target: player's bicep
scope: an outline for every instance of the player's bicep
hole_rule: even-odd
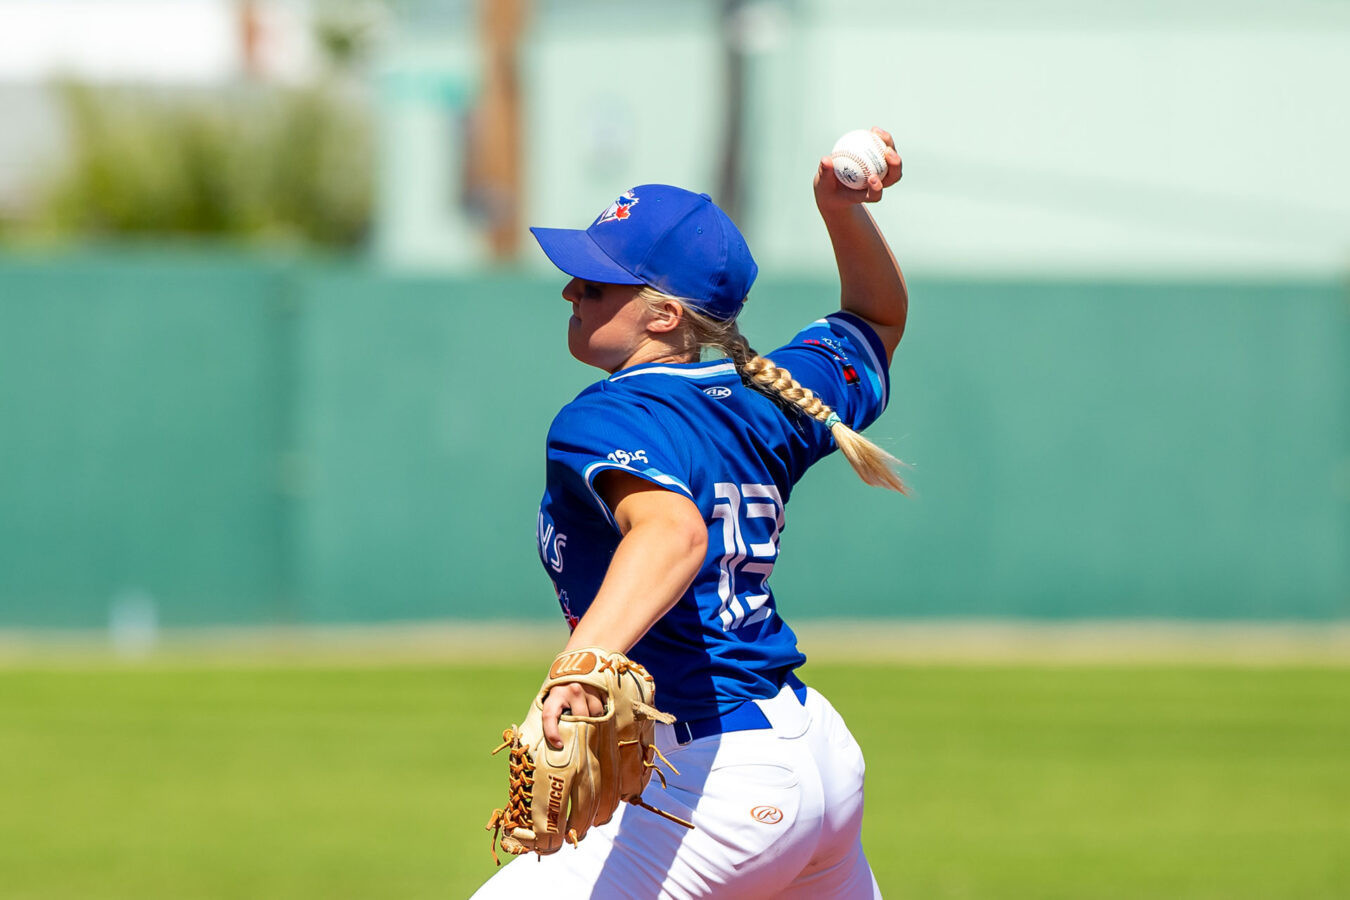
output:
[[[669,527],[677,534],[691,536],[706,535],[706,525],[698,508],[688,496],[627,472],[611,469],[598,473],[594,482],[596,492],[608,508],[621,534],[627,534],[638,525],[656,523]]]

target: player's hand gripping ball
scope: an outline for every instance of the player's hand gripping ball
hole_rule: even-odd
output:
[[[620,654],[594,647],[562,653],[553,662],[522,726],[505,729],[502,743],[493,753],[509,748],[509,782],[507,806],[494,811],[486,827],[494,833],[492,844],[495,860],[498,835],[502,849],[516,856],[533,851],[542,855],[558,851],[565,842],[577,844],[592,826],[606,824],[612,817],[620,801],[635,803],[689,828],[693,825],[648,805],[640,798],[654,771],[665,781],[653,761],[658,757],[669,766],[654,744],[655,722],[673,723],[675,718],[654,708],[654,681],[643,667]],[[543,700],[555,685],[578,683],[599,689],[605,696],[605,710],[600,716],[562,715],[558,724],[564,746],[558,750],[548,744],[542,728]]]
[[[875,132],[867,130],[855,130],[845,134],[835,144],[830,155],[836,177],[841,183],[854,190],[866,190],[870,176],[876,175],[878,179],[885,179],[888,169],[885,157],[886,145]]]

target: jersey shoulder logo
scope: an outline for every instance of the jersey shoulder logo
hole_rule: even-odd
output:
[[[703,392],[710,397],[714,399],[724,399],[731,396],[732,392],[731,388],[724,386],[713,386],[704,389]]]
[[[607,459],[620,465],[629,468],[634,461],[649,465],[650,463],[645,449],[638,449],[630,452],[622,449],[617,449],[607,455]]]
[[[624,193],[601,214],[594,224],[596,225],[614,221],[623,221],[630,217],[632,207],[639,203],[639,199],[631,190]]]
[[[835,355],[837,359],[846,356],[845,348],[840,341],[832,337],[823,336],[819,338],[810,338],[804,339],[803,343],[810,345],[819,346],[826,348]]]
[[[859,387],[861,379],[855,367],[849,362],[843,345],[836,339],[826,337],[821,339],[811,338],[805,339],[803,343],[824,348],[831,352],[835,361],[840,364],[846,384],[852,387]]]

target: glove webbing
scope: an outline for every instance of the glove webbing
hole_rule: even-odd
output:
[[[496,849],[502,829],[510,830],[529,825],[534,781],[534,765],[520,739],[515,725],[503,731],[503,743],[492,751],[492,756],[509,747],[510,751],[508,760],[509,776],[508,803],[504,809],[494,809],[485,829],[493,831],[490,847],[496,866],[501,865]],[[569,829],[566,839],[575,845],[577,841],[574,830]],[[513,852],[507,844],[503,843],[504,849]]]
[[[509,775],[508,802],[506,808],[494,809],[485,828],[493,832],[490,848],[495,864],[500,867],[497,849],[502,829],[509,831],[530,823],[530,811],[534,781],[534,766],[514,724],[503,732],[503,743],[490,752],[494,756],[502,750],[510,748],[508,761]],[[640,798],[631,802],[672,822],[690,829],[696,828],[693,823],[651,805]],[[653,769],[664,790],[667,786],[664,774],[653,760],[644,760],[644,766]],[[680,771],[653,744],[649,749],[676,775]],[[578,843],[575,830],[569,829],[565,839],[574,845]],[[667,716],[643,704],[643,706],[657,717]],[[507,845],[503,842],[503,848],[513,852]],[[620,742],[629,745],[636,741]]]

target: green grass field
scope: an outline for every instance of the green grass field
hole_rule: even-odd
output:
[[[537,666],[172,667],[88,665],[0,669],[0,894],[5,900],[207,898],[461,898],[493,872],[484,823],[505,792],[504,762],[487,754],[538,682]],[[1350,898],[1350,668],[1251,668],[811,665],[803,672],[847,717],[869,760],[865,842],[886,896],[915,898]]]

